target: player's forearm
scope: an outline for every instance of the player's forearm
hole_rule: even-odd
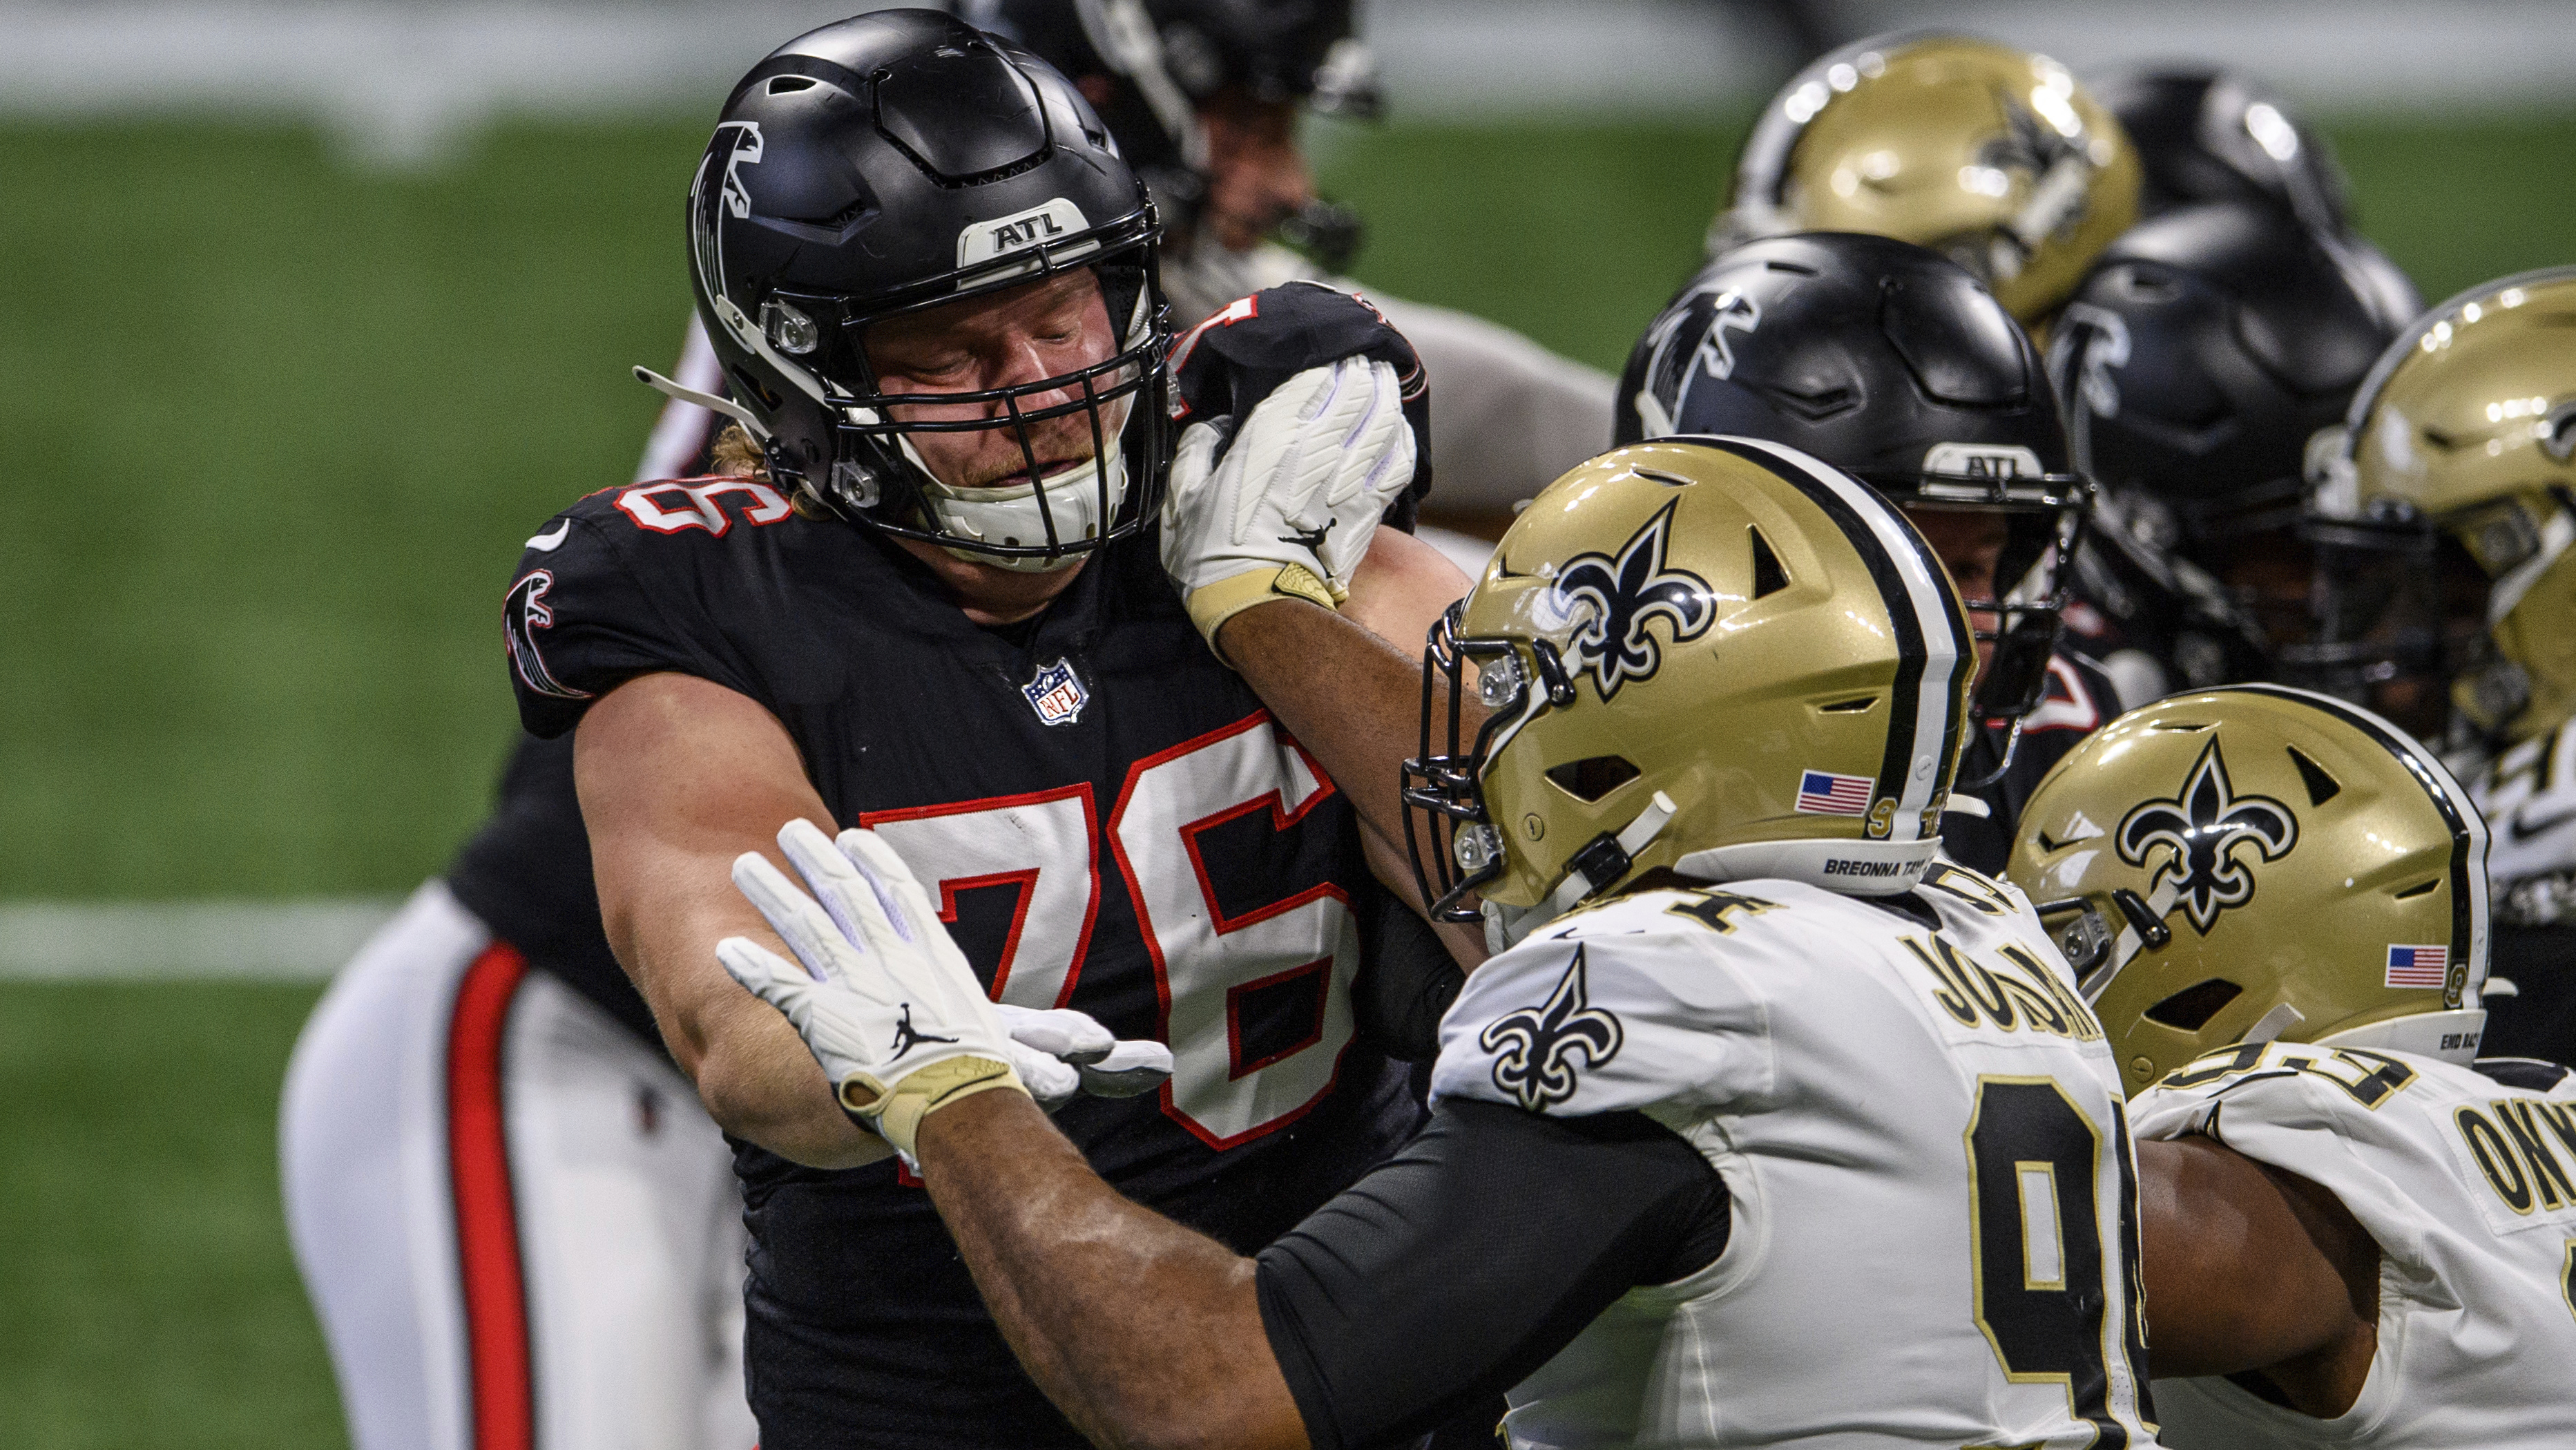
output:
[[[856,1167],[883,1160],[894,1152],[882,1139],[855,1126],[834,1102],[832,1087],[788,1020],[745,995],[744,999],[759,1011],[720,1029],[715,1048],[702,1059],[695,1080],[710,1117],[728,1133],[807,1167],[835,1169]]]
[[[1400,792],[1402,764],[1419,745],[1422,679],[1419,661],[1350,619],[1308,603],[1283,599],[1247,609],[1227,621],[1220,636],[1224,653],[1282,724],[1314,756],[1350,801],[1367,831],[1399,849],[1405,837]],[[1445,706],[1435,694],[1435,708],[1445,720]]]
[[[941,1110],[924,1121],[918,1143],[924,1180],[997,1323],[1032,1377],[1085,1436],[1103,1447],[1227,1446],[1253,1450],[1292,1450],[1308,1440],[1261,1326],[1251,1261],[1122,1197],[1092,1172],[1077,1150],[1022,1095],[992,1091]]]
[[[2335,1349],[2364,1327],[2351,1311],[2344,1284],[2281,1188],[2261,1166],[2208,1138],[2138,1142],[2142,1264],[2152,1372],[2157,1378],[2227,1374],[2292,1366]]]

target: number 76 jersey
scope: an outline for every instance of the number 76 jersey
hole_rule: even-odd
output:
[[[524,723],[541,737],[569,730],[593,701],[645,672],[685,673],[741,693],[774,715],[836,823],[874,828],[915,871],[995,998],[1021,1006],[1087,1010],[1120,1036],[1161,1038],[1173,1047],[1176,1073],[1158,1096],[1069,1103],[1056,1120],[1118,1189],[1248,1252],[1269,1241],[1401,1143],[1416,1119],[1402,1072],[1359,1035],[1352,997],[1368,878],[1351,809],[1332,781],[1202,642],[1145,536],[1101,548],[1039,620],[1010,632],[977,628],[913,557],[838,519],[801,516],[764,480],[722,477],[645,484],[587,497],[532,539],[504,606],[509,658]],[[776,1449],[836,1441],[862,1423],[872,1446],[1015,1447],[1082,1443],[1016,1367],[928,1200],[891,1162],[836,1173],[805,1169],[746,1144],[736,1149],[753,1246],[747,1339],[764,1442]]]
[[[1718,1259],[1686,1280],[1632,1290],[1510,1394],[1512,1446],[1915,1446],[2135,1450],[2156,1446],[2140,1376],[2135,1172],[2115,1067],[2100,1030],[2017,889],[1939,864],[1913,894],[1874,903],[1776,879],[1637,894],[1574,916],[1475,971],[1444,1024],[1433,1095],[1484,1098],[1559,1117],[1638,1110],[1682,1135],[1711,1162],[1731,1195],[1732,1231]]]

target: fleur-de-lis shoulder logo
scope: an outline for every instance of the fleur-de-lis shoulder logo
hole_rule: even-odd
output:
[[[2287,854],[2296,844],[2299,829],[2294,814],[2277,799],[2234,793],[2217,740],[2213,738],[2202,752],[2176,798],[2140,802],[2121,819],[2114,840],[2122,861],[2143,866],[2152,851],[2168,851],[2150,879],[2150,891],[2171,880],[2177,901],[2197,931],[2206,936],[2222,911],[2245,904],[2255,892],[2254,876],[2238,849],[2251,844],[2266,863]]]
[[[1585,1068],[1598,1068],[1617,1054],[1624,1032],[1616,1015],[1588,1003],[1584,946],[1578,945],[1567,969],[1543,1005],[1511,1012],[1490,1023],[1479,1036],[1479,1046],[1498,1055],[1491,1072],[1494,1083],[1528,1110],[1537,1112],[1574,1097],[1579,1074],[1573,1060],[1580,1053]]]
[[[1667,504],[1612,556],[1599,553],[1576,554],[1560,571],[1556,586],[1562,607],[1583,617],[1568,648],[1578,673],[1589,670],[1603,700],[1611,699],[1626,681],[1648,679],[1660,669],[1662,648],[1647,628],[1657,618],[1664,620],[1675,645],[1697,638],[1713,624],[1716,611],[1706,580],[1689,570],[1665,568],[1668,534],[1677,500]]]

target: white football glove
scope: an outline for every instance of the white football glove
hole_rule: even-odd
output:
[[[757,853],[746,853],[733,865],[733,880],[796,953],[796,964],[741,936],[718,943],[718,958],[732,976],[789,1018],[824,1070],[842,1107],[910,1157],[919,1124],[930,1112],[983,1091],[1002,1088],[1026,1092],[1051,1110],[1085,1088],[1111,1097],[1152,1089],[1170,1074],[1170,1051],[1160,1043],[1120,1042],[1088,1014],[1067,1010],[1034,1011],[994,1005],[939,921],[928,895],[890,847],[869,831],[844,831],[837,844],[801,818],[782,827],[778,843],[812,892],[810,896]]]
[[[1164,510],[1161,555],[1200,631],[1214,647],[1218,627],[1235,613],[1277,597],[1299,597],[1331,609],[1348,597],[1348,583],[1386,507],[1415,478],[1416,444],[1405,418],[1396,368],[1383,361],[1351,357],[1295,374],[1239,420],[1224,418],[1188,426],[1176,448]]]

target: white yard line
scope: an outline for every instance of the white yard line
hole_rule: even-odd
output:
[[[328,979],[399,906],[398,900],[370,898],[305,898],[301,899],[170,902],[0,902],[0,980],[214,979],[316,981]]]

